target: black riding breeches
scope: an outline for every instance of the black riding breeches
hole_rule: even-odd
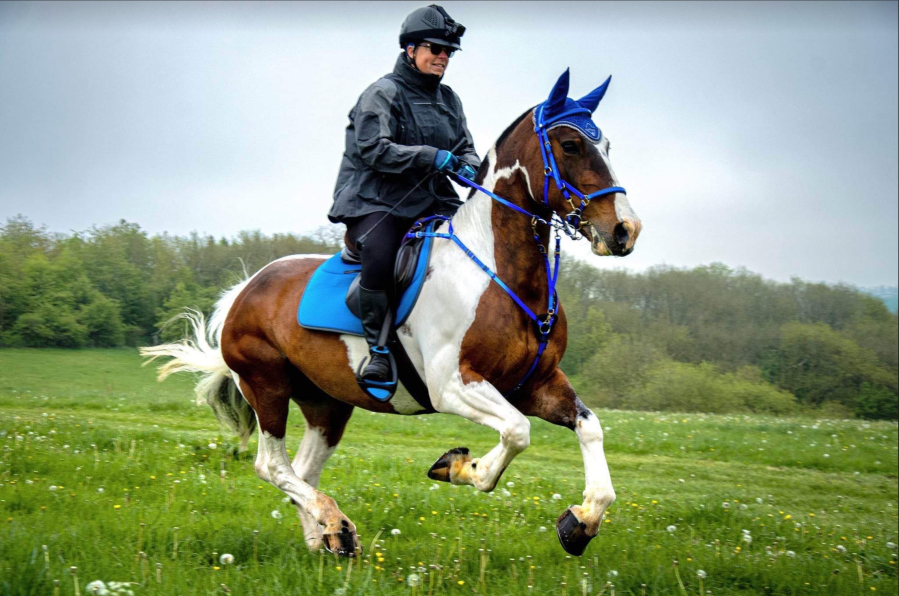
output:
[[[396,256],[404,235],[410,228],[414,220],[399,217],[381,212],[377,212],[346,222],[349,239],[354,242],[361,256],[362,268],[360,283],[365,289],[375,291],[387,291],[392,302],[394,298],[394,267]],[[359,238],[367,233],[368,234],[359,246]]]

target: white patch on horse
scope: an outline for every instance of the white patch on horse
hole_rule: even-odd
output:
[[[361,363],[369,357],[369,347],[366,340],[362,337],[346,334],[342,334],[340,337],[347,347],[347,353],[349,364],[354,373],[357,371]],[[404,415],[411,415],[425,411],[423,407],[406,391],[398,391],[391,400],[390,403],[396,413]],[[413,359],[416,368],[421,375],[421,368],[417,362]],[[407,342],[403,342],[404,346]],[[403,383],[399,383],[401,387]]]
[[[332,447],[328,446],[324,432],[318,428],[310,427],[307,422],[306,431],[291,465],[298,478],[313,488],[317,488],[324,465],[336,449],[336,445]],[[304,531],[304,538],[308,547],[313,550],[321,546],[323,538],[322,528],[305,508],[298,503],[295,503]]]
[[[625,193],[615,193],[615,203],[616,216],[619,222],[632,222],[639,221],[639,217],[634,212]],[[612,181],[612,186],[621,186],[617,177],[612,167],[608,152],[610,141],[605,136],[597,146],[597,150],[600,156],[608,170]]]
[[[585,516],[581,521],[587,523],[591,530],[595,532],[605,510],[615,501],[616,497],[603,447],[603,430],[597,417],[591,412],[585,417],[578,416],[575,430],[579,440],[584,461],[586,486],[584,492],[584,502],[582,509]]]
[[[315,499],[315,488],[298,477],[293,468],[287,453],[284,438],[277,438],[266,431],[259,431],[259,447],[255,464],[255,469],[258,476],[278,488],[302,507],[309,511],[308,507]]]
[[[471,484],[482,490],[492,490],[501,473],[510,462],[529,443],[529,422],[490,383],[484,382],[465,384],[459,372],[462,342],[468,330],[475,321],[477,308],[491,281],[490,277],[452,241],[436,241],[431,259],[433,273],[423,287],[420,298],[408,320],[414,331],[413,338],[400,338],[416,364],[424,362],[423,378],[427,384],[433,405],[438,412],[457,414],[474,422],[494,428],[501,434],[501,442],[488,454],[476,462],[476,469],[471,471]],[[486,266],[495,271],[494,237],[492,221],[493,199],[478,191],[458,211],[453,220],[455,233]],[[522,167],[518,164],[508,168],[496,169],[496,147],[488,151],[488,160],[493,166],[481,185],[492,192],[498,180],[509,178]]]

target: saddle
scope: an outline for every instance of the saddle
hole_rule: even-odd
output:
[[[358,293],[361,263],[358,253],[348,243],[340,253],[334,255],[319,266],[310,279],[300,302],[297,315],[298,322],[303,328],[360,336],[364,336],[358,305]],[[396,334],[396,329],[403,325],[411,312],[420,294],[426,275],[433,243],[433,237],[406,237],[398,252],[395,263],[395,295],[400,297],[397,302],[393,326],[387,344],[395,358],[398,377],[416,401],[428,411],[434,411],[425,385],[405,351]],[[439,222],[432,221],[423,226],[424,231],[432,232]]]

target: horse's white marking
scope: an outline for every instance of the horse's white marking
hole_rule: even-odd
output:
[[[369,347],[365,339],[361,337],[346,334],[342,334],[340,337],[347,347],[347,353],[350,366],[355,373],[361,363],[368,358],[369,352]],[[424,411],[423,407],[409,395],[407,391],[399,392],[391,399],[391,405],[398,414],[411,415]],[[420,363],[412,360],[421,375]],[[420,355],[416,354],[420,359]]]
[[[277,438],[266,431],[259,430],[259,447],[255,464],[255,470],[259,477],[275,486],[312,514],[309,510],[315,499],[316,489],[296,475],[288,456],[284,438]]]
[[[625,193],[615,193],[615,207],[617,220],[622,223],[639,221],[639,218],[633,210]],[[612,181],[612,186],[621,186],[612,166],[608,153],[610,142],[608,138],[604,137],[597,146],[597,151],[608,170]]]
[[[491,490],[502,472],[515,456],[528,446],[529,438],[529,422],[491,384],[484,382],[465,384],[459,371],[462,340],[475,319],[477,307],[491,280],[457,245],[448,241],[436,241],[431,259],[431,274],[408,321],[412,331],[411,337],[401,333],[400,338],[426,382],[435,409],[440,412],[457,414],[472,421],[496,429],[501,435],[501,443],[479,461],[472,475],[474,485],[481,490]],[[486,266],[496,269],[492,220],[493,199],[477,191],[458,211],[453,220],[455,232]],[[518,164],[509,168],[497,169],[495,147],[488,152],[488,159],[493,166],[481,186],[492,191],[498,180],[511,177],[515,171],[525,169]]]
[[[313,488],[317,488],[324,465],[336,449],[336,444],[333,448],[328,446],[324,433],[319,429],[311,427],[307,423],[306,430],[298,450],[291,465],[298,478]],[[304,538],[309,549],[317,549],[322,543],[323,535],[322,528],[304,507],[297,502],[296,506],[304,531]]]
[[[581,521],[587,524],[591,532],[595,532],[606,509],[614,502],[616,498],[603,448],[603,430],[597,417],[591,412],[586,418],[578,417],[575,431],[579,439],[584,461],[586,485],[584,492],[584,502],[582,506],[582,512],[585,517]]]

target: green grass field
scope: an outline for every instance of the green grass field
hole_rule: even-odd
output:
[[[234,456],[234,439],[219,429],[210,409],[193,405],[192,379],[185,377],[155,383],[155,369],[143,367],[135,350],[0,350],[0,594],[75,594],[92,581],[127,582],[133,594],[411,594],[533,594],[608,594],[897,594],[897,426],[893,423],[612,411],[597,411],[606,431],[606,449],[618,498],[583,558],[568,557],[558,544],[553,523],[569,504],[581,502],[584,468],[576,439],[572,432],[532,419],[531,447],[516,459],[492,494],[430,481],[425,471],[448,448],[465,445],[481,456],[498,441],[494,432],[458,418],[440,415],[406,418],[356,411],[338,450],[327,466],[320,485],[357,525],[365,556],[354,562],[305,549],[298,517],[282,493],[255,477],[251,456]],[[297,446],[303,433],[302,415],[294,408],[287,438]],[[234,556],[231,565],[219,562],[225,553]]]

